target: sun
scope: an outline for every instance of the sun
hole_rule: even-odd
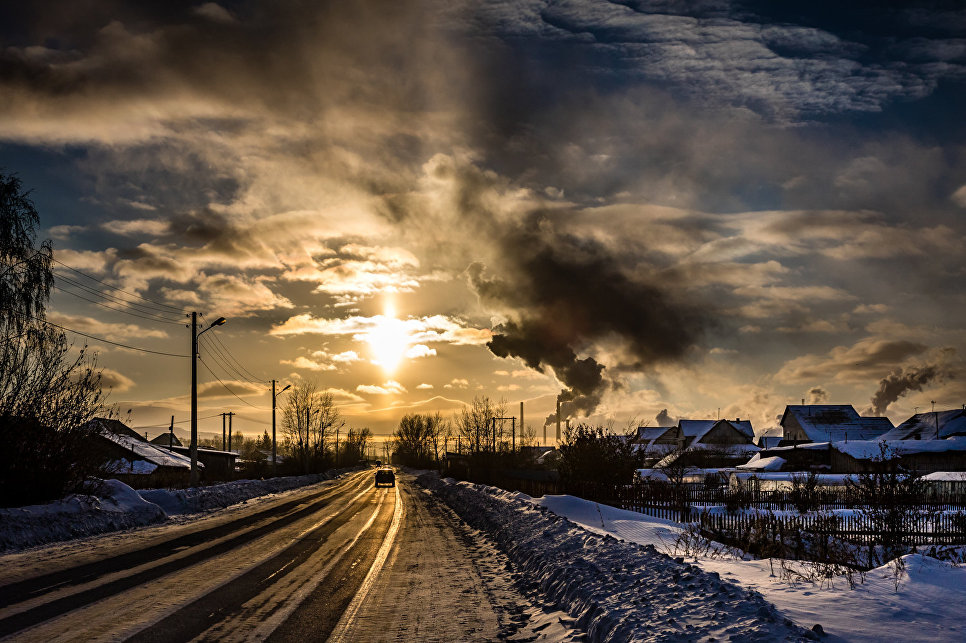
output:
[[[410,346],[411,340],[406,324],[394,316],[392,309],[388,309],[386,315],[380,315],[373,318],[375,325],[366,335],[366,340],[373,356],[372,362],[380,366],[387,372],[394,372],[398,367]]]

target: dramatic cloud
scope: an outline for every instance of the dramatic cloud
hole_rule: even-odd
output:
[[[890,370],[910,358],[923,354],[929,348],[924,344],[903,340],[886,340],[874,338],[866,338],[849,347],[843,346],[834,347],[827,355],[808,355],[792,359],[783,366],[776,375],[776,380],[792,382],[806,380],[849,381],[861,381],[877,378],[877,373]]]
[[[231,380],[227,381],[206,382],[198,385],[198,398],[210,398],[239,397],[257,395],[264,396],[265,392],[264,386],[244,381],[238,381]]]

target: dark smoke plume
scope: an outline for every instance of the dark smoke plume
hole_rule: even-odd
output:
[[[653,426],[660,427],[675,426],[677,423],[677,421],[669,415],[667,409],[663,409],[655,418],[655,425]]]
[[[530,367],[542,372],[548,365],[566,386],[559,396],[562,418],[593,413],[611,382],[604,375],[604,366],[591,357],[578,358],[578,352],[601,340],[619,338],[626,344],[627,358],[633,367],[642,368],[652,363],[680,359],[705,328],[705,318],[697,309],[676,301],[669,292],[637,275],[632,277],[633,261],[619,256],[597,241],[556,232],[544,215],[535,214],[523,225],[503,232],[500,243],[506,263],[500,268],[507,271],[508,279],[488,278],[483,267],[476,263],[467,270],[471,283],[480,297],[514,309],[516,318],[497,327],[488,347],[499,357],[519,356]]]
[[[909,391],[921,391],[923,387],[931,381],[944,379],[950,374],[941,367],[936,365],[930,365],[922,368],[898,368],[880,381],[878,390],[871,399],[872,410],[875,415],[883,415],[890,404]]]
[[[827,404],[830,398],[829,393],[823,388],[817,386],[810,389],[807,394],[807,404]]]

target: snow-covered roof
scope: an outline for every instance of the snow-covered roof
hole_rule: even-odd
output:
[[[787,416],[792,415],[812,442],[826,442],[842,440],[869,440],[874,439],[893,429],[891,421],[884,417],[864,417],[859,415],[851,405],[787,405],[781,423],[785,426]]]
[[[878,440],[835,442],[831,445],[833,449],[859,460],[868,460],[880,457],[882,451],[880,446],[884,444],[887,450],[887,455],[900,456],[928,452],[935,453],[953,451],[966,451],[966,436],[958,436],[942,440]]]
[[[736,469],[751,471],[780,471],[786,462],[783,458],[776,456],[761,458],[757,452],[748,462],[742,465],[738,465]]]
[[[703,436],[716,424],[717,420],[682,420],[678,423],[684,437],[699,439]]]
[[[638,427],[637,432],[637,440],[643,442],[651,442],[659,438],[670,430],[674,429],[674,427]]]
[[[112,474],[127,474],[148,475],[152,473],[156,470],[158,465],[149,462],[145,460],[130,460],[123,458],[109,462],[105,467],[108,472]]]
[[[916,435],[926,438],[945,438],[957,435],[966,435],[966,409],[954,409],[942,411],[917,413],[882,436],[883,439],[892,440],[904,440]]]
[[[935,472],[922,476],[921,479],[925,481],[936,482],[966,482],[966,472]]]
[[[137,458],[158,466],[181,468],[190,468],[191,464],[190,457],[152,444],[142,439],[138,439],[128,435],[121,435],[105,428],[101,433],[103,437],[135,454]],[[197,466],[203,468],[203,464],[198,461]]]

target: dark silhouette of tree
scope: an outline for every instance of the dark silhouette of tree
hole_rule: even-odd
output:
[[[331,464],[332,460],[329,444],[336,430],[345,427],[345,420],[335,404],[332,394],[328,392],[320,392],[314,382],[303,381],[293,386],[284,406],[281,425],[287,451],[300,466],[303,473],[321,472]]]
[[[457,412],[454,419],[457,434],[462,443],[462,448],[473,453],[490,452],[494,451],[494,440],[497,446],[504,441],[503,424],[493,420],[505,416],[505,401],[495,402],[486,396],[476,396],[471,404]]]
[[[37,503],[61,497],[66,493],[83,490],[102,465],[96,453],[93,437],[99,429],[88,421],[105,410],[96,359],[84,349],[74,352],[64,333],[45,323],[46,308],[54,278],[51,268],[52,250],[49,240],[36,244],[36,230],[40,217],[17,177],[0,174],[0,440],[5,450],[5,465],[0,468],[0,504],[7,506]]]
[[[439,413],[433,415],[409,414],[403,416],[391,439],[393,451],[399,462],[405,465],[417,467],[426,467],[435,466],[438,460],[440,439],[441,434],[445,429],[445,424]]]
[[[641,457],[636,451],[631,439],[633,432],[623,435],[610,433],[602,426],[593,427],[583,424],[565,430],[559,449],[560,455],[557,466],[561,479],[565,485],[588,483],[616,485],[626,485],[632,482],[636,471],[641,465]]]

